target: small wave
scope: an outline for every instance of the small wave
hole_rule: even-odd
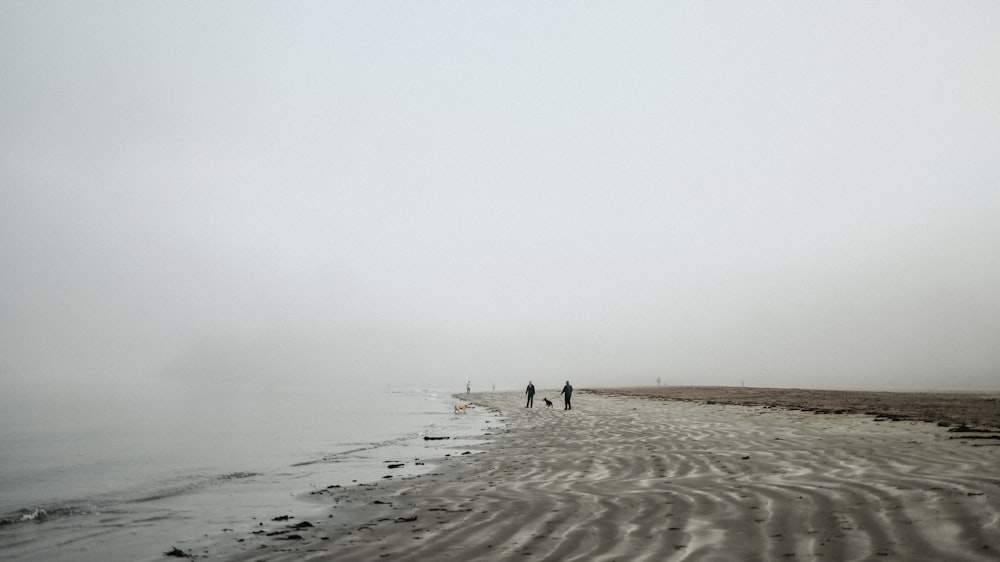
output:
[[[76,515],[86,514],[87,511],[78,507],[62,506],[64,507],[34,508],[23,508],[12,513],[0,519],[0,526],[33,523],[42,523],[55,518]]]
[[[188,477],[171,486],[164,486],[151,489],[146,488],[139,494],[130,494],[126,492],[119,492],[112,497],[73,501],[66,504],[23,508],[0,516],[0,527],[33,523],[40,524],[58,518],[104,513],[130,503],[142,503],[160,500],[191,493],[215,483],[220,484],[230,481],[250,478],[260,476],[258,472],[238,471],[212,476]]]
[[[396,445],[424,437],[446,425],[439,422],[443,419],[448,420],[454,418],[451,396],[454,392],[426,389],[415,390],[392,390],[387,392],[403,395],[422,396],[426,401],[436,403],[440,408],[431,409],[426,405],[420,406],[414,411],[393,412],[394,415],[417,418],[422,421],[420,429],[416,428],[411,425],[410,430],[393,438],[370,442],[342,442],[338,444],[349,448],[321,457],[290,464],[291,467],[299,467],[323,463],[333,463],[340,462],[352,456],[371,451],[384,447]]]
[[[18,523],[24,523],[34,521],[43,521],[49,518],[48,512],[45,509],[37,508],[32,510],[24,509],[7,518],[0,519],[0,525],[6,525]]]
[[[250,478],[261,475],[257,472],[247,471],[239,471],[215,476],[188,476],[175,485],[162,487],[150,493],[148,492],[130,501],[138,503],[154,501],[192,493],[214,483]]]
[[[351,455],[384,447],[398,444],[410,440],[419,438],[426,434],[424,430],[409,433],[396,438],[370,443],[356,443],[351,445],[358,445],[357,447],[332,454],[319,459],[304,461],[289,465],[293,467],[298,467],[327,462],[337,462]]]
[[[147,491],[138,497],[132,498],[130,501],[138,503],[150,502],[187,494],[195,491],[205,486],[212,479],[204,477],[196,477],[172,486],[165,486],[152,491]]]
[[[225,480],[241,479],[253,477],[259,475],[259,473],[253,472],[240,471],[222,475],[220,479]]]

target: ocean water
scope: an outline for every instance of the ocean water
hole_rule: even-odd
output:
[[[51,384],[9,385],[0,396],[0,560],[158,560],[174,545],[183,549],[207,535],[238,531],[281,514],[317,518],[328,507],[302,499],[310,490],[375,482],[392,473],[395,478],[433,470],[432,460],[459,446],[472,447],[489,422],[486,412],[472,410],[469,415],[453,414],[451,390],[404,389],[344,384],[276,385],[208,385],[175,380],[157,380],[134,384]],[[405,462],[403,469],[387,470],[388,462]],[[425,435],[453,437],[449,440],[424,441]]]

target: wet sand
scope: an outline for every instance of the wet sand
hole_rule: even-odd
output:
[[[295,519],[262,522],[256,533],[220,537],[199,556],[236,560],[674,560],[1000,560],[1000,443],[991,432],[957,433],[942,425],[887,416],[888,412],[826,414],[761,405],[723,404],[712,398],[665,399],[655,389],[576,392],[573,410],[545,409],[541,396],[556,397],[557,391],[541,390],[534,409],[525,409],[522,396],[512,393],[472,394],[472,402],[495,415],[493,435],[475,449],[459,446],[428,475],[310,494],[310,500],[331,506],[327,518],[305,522]]]

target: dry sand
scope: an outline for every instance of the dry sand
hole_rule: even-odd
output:
[[[854,413],[895,420],[902,419],[933,422],[954,426],[963,425],[979,428],[1000,429],[1000,393],[938,392],[888,392],[820,390],[785,388],[709,387],[689,386],[685,387],[652,387],[596,390],[602,394],[672,400],[778,407],[821,413]]]
[[[706,398],[681,401],[622,396],[625,391],[577,392],[572,411],[539,408],[540,396],[555,396],[553,391],[540,392],[534,410],[523,409],[523,396],[511,393],[472,394],[472,402],[495,413],[495,432],[481,452],[456,451],[431,474],[309,496],[332,507],[329,517],[306,528],[299,520],[267,522],[256,535],[222,538],[206,555],[235,560],[787,560],[999,560],[1000,552],[1000,439],[981,439],[995,433],[952,433],[939,424],[851,414],[826,414],[770,407],[706,403]],[[639,394],[655,395],[654,388]]]

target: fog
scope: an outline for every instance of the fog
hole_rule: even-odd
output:
[[[670,2],[596,3],[474,2],[6,2],[0,4],[0,379],[8,386],[33,381],[116,384],[164,378],[237,384],[332,383],[465,389],[523,388],[529,378],[543,386],[693,384],[865,389],[998,389],[1000,380],[1000,4],[992,2]]]

